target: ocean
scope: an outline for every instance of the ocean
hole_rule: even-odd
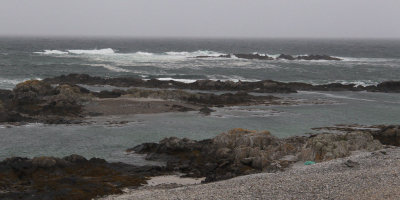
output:
[[[11,89],[19,82],[31,79],[40,79],[73,73],[85,73],[93,76],[112,77],[135,77],[145,79],[175,80],[185,82],[191,82],[201,79],[242,81],[273,80],[287,82],[295,81],[315,84],[336,83],[353,83],[357,85],[372,85],[389,80],[400,80],[400,40],[304,39],[177,39],[71,38],[0,38],[0,89]],[[207,117],[191,112],[125,116],[130,123],[123,125],[107,125],[101,122],[109,119],[96,118],[96,123],[89,125],[55,125],[29,124],[21,126],[0,125],[0,159],[13,156],[25,156],[30,157],[43,155],[62,156],[74,153],[90,157],[99,157],[111,161],[121,161],[131,163],[146,163],[139,156],[125,154],[124,150],[144,142],[155,142],[163,138],[172,136],[199,139],[211,138],[217,134],[233,128],[244,128],[260,130],[269,130],[278,137],[284,137],[312,132],[311,128],[339,124],[361,124],[366,125],[399,123],[400,95],[392,93],[344,92],[301,92],[294,94],[272,94],[281,97],[331,102],[326,104],[304,104],[288,106],[261,106],[216,108],[216,112]],[[233,53],[258,53],[275,57],[282,53],[296,55],[324,54],[341,58],[341,61],[299,61],[277,60],[249,60],[234,58],[194,58],[198,56],[215,56]]]

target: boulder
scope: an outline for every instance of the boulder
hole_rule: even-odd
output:
[[[373,137],[381,142],[382,144],[396,146],[400,146],[400,126],[396,125],[398,126],[390,125],[392,126],[385,126],[378,131],[374,132],[372,132]]]
[[[355,131],[357,132],[353,132],[342,134],[329,134],[331,133],[320,134],[310,138],[307,142],[305,146],[301,150],[300,155],[300,159],[305,160],[310,160],[318,162],[330,160],[338,158],[346,157],[350,155],[351,151],[363,150],[368,151],[373,151],[378,150],[383,148],[381,143],[377,140],[374,140],[373,136],[369,133]]]
[[[278,59],[292,60],[296,60],[295,59],[293,56],[284,54],[280,54],[277,58]]]
[[[41,156],[43,157],[36,157],[31,160],[33,166],[36,167],[46,168],[57,167],[64,167],[67,165],[67,161],[64,160],[59,158],[51,157]]]
[[[386,81],[381,83],[376,86],[376,91],[385,92],[400,92],[400,81]]]

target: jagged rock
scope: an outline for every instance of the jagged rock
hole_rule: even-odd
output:
[[[213,90],[236,91],[256,92],[263,93],[293,93],[298,90],[317,91],[364,91],[362,90],[373,92],[400,92],[399,85],[400,81],[392,81],[384,82],[375,86],[356,86],[353,84],[342,84],[338,83],[319,85],[313,85],[305,83],[292,82],[288,83],[268,80],[253,82],[240,82],[205,80],[201,80],[191,83],[185,83],[169,80],[171,81],[162,81],[154,79],[146,81],[136,78],[108,78],[94,77],[84,74],[70,74],[57,77],[44,79],[43,81],[52,84],[62,84],[66,83],[74,85],[75,84],[102,85],[111,85],[121,87],[137,87],[160,88],[173,88],[180,89],[203,90]]]
[[[177,170],[181,172],[186,173],[190,176],[207,176],[206,181],[212,181],[224,179],[255,172],[266,171],[272,172],[283,169],[300,160],[304,161],[311,160],[319,162],[349,156],[351,151],[361,150],[374,151],[383,148],[379,141],[375,140],[369,132],[352,132],[344,134],[321,134],[308,137],[302,136],[298,136],[281,139],[273,136],[267,131],[254,131],[243,129],[234,129],[225,133],[221,133],[212,139],[200,141],[195,141],[187,139],[171,138],[166,138],[158,143],[148,143],[140,145],[132,149],[138,153],[147,153],[147,159],[154,160],[160,159],[166,161],[168,169]]]
[[[18,84],[13,91],[13,99],[9,104],[10,109],[15,111],[33,116],[41,116],[45,122],[47,120],[46,115],[72,116],[76,116],[80,114],[81,110],[81,103],[90,99],[89,91],[81,87],[74,85],[63,84],[54,88],[49,84],[45,82],[36,80],[31,80]]]
[[[328,134],[330,133],[316,135],[315,137],[311,137],[307,142],[305,147],[301,151],[300,158],[303,160],[311,160],[319,162],[333,159],[338,158],[349,156],[351,151],[361,150],[374,151],[383,148],[381,143],[373,138],[373,137],[370,133],[362,132],[350,132],[352,133],[340,134]]]

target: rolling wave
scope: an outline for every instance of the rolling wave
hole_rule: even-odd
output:
[[[202,59],[210,57],[217,57],[220,59],[226,59],[228,58],[221,58],[218,56],[230,54],[231,58],[228,59],[238,59],[234,55],[229,53],[223,52],[219,52],[207,50],[199,50],[190,52],[186,51],[169,51],[160,53],[156,53],[143,51],[139,51],[131,53],[121,53],[114,49],[110,48],[104,48],[102,49],[83,49],[51,50],[44,50],[40,52],[33,52],[36,54],[46,55],[50,55],[91,56],[109,56],[139,58],[151,58],[155,60],[171,60],[201,57],[203,57]],[[399,59],[391,58],[366,58],[346,57],[334,56],[342,59],[341,63],[342,62],[379,62],[396,61],[400,61]],[[277,59],[280,54],[272,54],[253,52],[253,54],[258,54],[262,56],[268,56]],[[338,61],[320,60],[312,60],[311,62],[337,62]],[[301,54],[297,55],[294,55],[294,57],[299,56],[306,56],[309,54]],[[299,62],[310,62],[309,60],[302,60]],[[288,61],[286,60],[276,60],[279,61]]]

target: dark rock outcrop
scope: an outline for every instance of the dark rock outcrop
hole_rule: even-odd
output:
[[[71,74],[46,79],[43,81],[51,84],[67,84],[74,85],[78,84],[97,85],[110,85],[120,87],[135,87],[158,88],[172,88],[179,89],[200,90],[223,91],[239,91],[265,93],[294,93],[300,90],[309,91],[359,91],[382,92],[400,92],[400,81],[391,81],[383,82],[375,86],[357,86],[353,84],[347,84],[335,83],[319,85],[314,85],[306,83],[294,82],[289,82],[289,83],[267,80],[252,82],[246,82],[238,81],[240,82],[225,81],[201,80],[191,83],[184,83],[171,80],[169,81],[164,81],[153,79],[146,81],[134,78],[109,78],[93,77],[83,74]]]
[[[297,56],[296,59],[299,60],[327,60],[340,61],[341,59],[339,58],[326,55],[307,55],[305,56]]]
[[[126,94],[126,91],[117,89],[110,91],[103,90],[105,91],[101,91],[97,93],[94,92],[93,95],[100,98],[117,98],[121,96]]]
[[[128,187],[134,188],[146,183],[147,176],[153,176],[161,173],[161,167],[137,167],[121,163],[108,163],[104,160],[96,158],[88,160],[81,156],[77,155],[72,155],[63,158],[47,157],[36,157],[31,159],[16,157],[6,159],[0,163],[0,199],[21,199],[40,200],[44,199],[77,200],[86,200],[105,195],[122,193],[122,189]]]
[[[295,59],[293,56],[284,54],[280,54],[277,58],[278,59],[292,60],[296,60]]]
[[[282,170],[295,162],[300,161],[312,160],[319,162],[349,156],[351,151],[361,150],[374,151],[382,148],[380,142],[374,139],[371,134],[363,132],[354,132],[343,134],[323,134],[307,137],[292,137],[281,139],[273,136],[267,131],[260,132],[241,129],[234,129],[226,133],[219,134],[215,138],[201,141],[195,141],[187,139],[181,139],[174,137],[165,139],[157,143],[147,143],[140,145],[128,150],[138,153],[147,153],[147,159],[154,160],[163,160],[167,162],[167,169],[185,173],[189,176],[198,177],[206,176],[206,182],[230,178],[241,175],[264,171],[272,172]]]
[[[386,81],[377,85],[376,88],[372,88],[371,90],[375,90],[381,92],[400,92],[400,81]]]
[[[267,60],[276,60],[272,57],[267,56],[269,55],[256,54],[258,53],[250,54],[240,53],[237,53],[233,54],[225,54],[218,56],[197,56],[194,58],[230,58],[234,57],[242,59],[248,59]],[[329,60],[338,61],[343,60],[339,58],[326,55],[311,55],[299,56],[295,57],[291,55],[283,54],[279,54],[281,55],[275,59],[295,60]]]
[[[262,104],[266,102],[279,99],[278,97],[270,96],[257,96],[251,95],[245,92],[229,93],[219,94],[221,95],[210,93],[193,93],[180,90],[150,90],[133,88],[127,90],[126,93],[129,97],[142,98],[152,98],[170,100],[177,100],[192,104],[206,106],[222,106],[245,105],[251,105]]]
[[[400,146],[400,126],[396,126],[392,125],[390,126],[382,126],[380,130],[372,132],[373,137],[381,142],[382,144],[396,146]]]
[[[83,92],[88,93],[84,89],[77,86],[69,85],[66,84],[60,85],[54,88],[49,84],[45,82],[36,80],[30,80],[19,84],[14,88],[13,93],[13,98],[11,103],[11,107],[18,112],[30,115],[50,115],[48,114],[65,116],[66,115],[79,115],[81,108],[80,103],[87,99]]]
[[[254,54],[233,54],[235,57],[243,59],[250,59],[265,60],[274,60],[273,58],[266,55]]]
[[[12,91],[8,90],[0,90],[0,122],[34,122],[57,123],[69,123],[75,121],[74,118],[81,118],[82,104],[91,99],[91,93],[86,89],[76,85],[62,84],[55,87],[51,86],[49,83],[37,80],[30,80],[18,84]]]

